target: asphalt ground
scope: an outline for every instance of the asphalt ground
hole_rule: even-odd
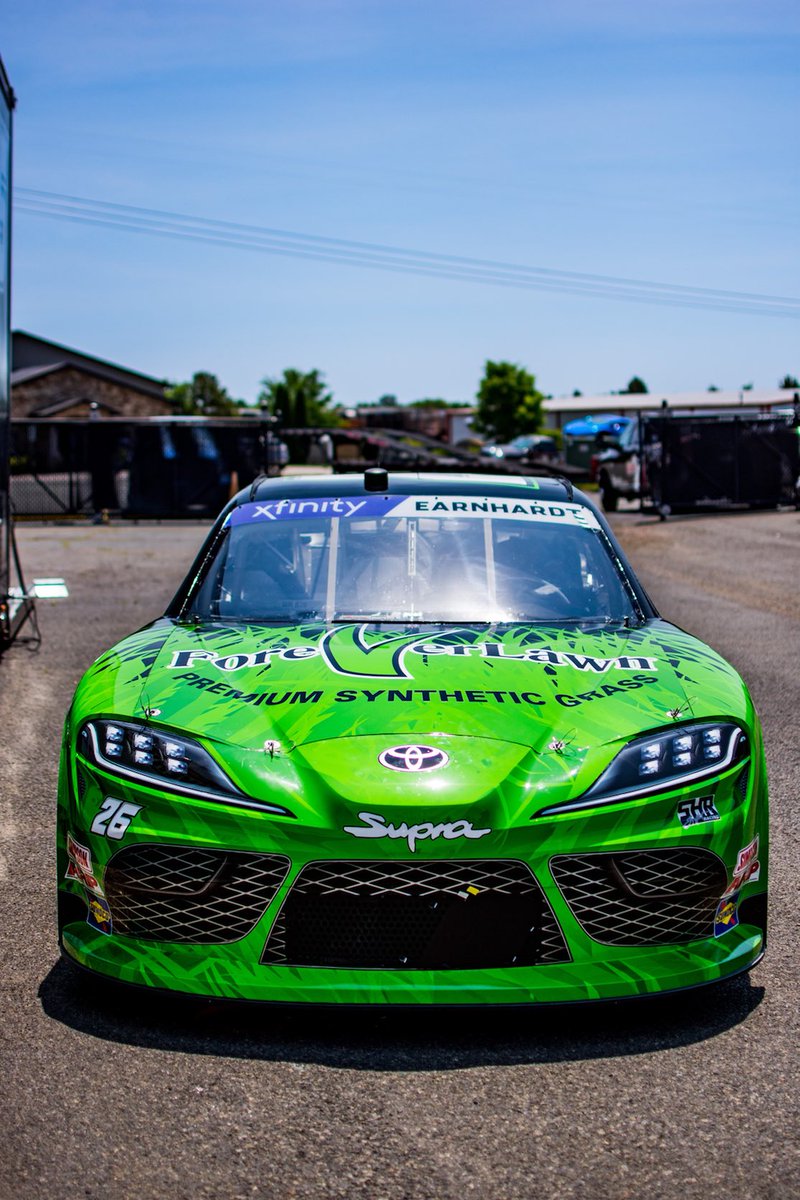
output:
[[[160,613],[194,554],[203,532],[199,525],[20,526],[19,545],[27,576],[65,576],[71,598],[38,604],[43,643],[37,654],[18,644],[0,659],[0,881],[3,1018],[0,1029],[0,1197],[17,1200],[282,1197],[505,1198],[781,1198],[800,1196],[800,1085],[798,1081],[798,961],[800,629],[800,515],[789,511],[651,521],[629,512],[614,518],[623,542],[662,613],[710,642],[737,666],[749,683],[765,726],[773,804],[771,943],[766,959],[748,975],[706,991],[632,1004],[459,1013],[374,1013],[190,1004],[136,993],[129,999],[84,987],[58,958],[55,935],[53,842],[57,755],[62,720],[77,678],[102,649]]]

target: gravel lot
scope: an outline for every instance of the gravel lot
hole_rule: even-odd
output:
[[[800,865],[798,713],[800,514],[782,512],[675,519],[663,524],[625,512],[614,519],[630,557],[664,615],[709,641],[736,665],[748,680],[765,724],[773,800],[772,917],[770,953],[751,975],[709,992],[631,1005],[496,1013],[377,1015],[187,1005],[146,997],[123,1003],[81,988],[57,957],[53,906],[53,816],[60,725],[76,680],[101,649],[161,612],[203,535],[200,525],[21,526],[18,540],[27,577],[64,575],[71,599],[39,603],[43,645],[36,655],[17,645],[0,660],[0,887],[3,1002],[0,1197],[18,1200],[274,1197],[503,1198],[706,1197],[782,1199],[800,1194],[797,883]]]

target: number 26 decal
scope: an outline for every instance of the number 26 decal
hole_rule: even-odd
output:
[[[121,839],[127,831],[132,820],[141,810],[141,806],[124,802],[108,797],[102,804],[91,825],[91,832],[100,836],[107,836],[112,839]]]

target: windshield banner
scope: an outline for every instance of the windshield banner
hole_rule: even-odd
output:
[[[521,500],[516,497],[445,496],[425,495],[405,496],[373,495],[369,496],[299,498],[245,503],[232,510],[226,522],[229,526],[321,517],[331,518],[358,519],[443,517],[535,521],[599,530],[599,523],[592,510],[579,504]]]

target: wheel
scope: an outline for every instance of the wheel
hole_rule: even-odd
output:
[[[612,487],[607,474],[603,473],[600,477],[599,484],[600,496],[603,509],[607,512],[616,512],[619,498],[619,493]]]

